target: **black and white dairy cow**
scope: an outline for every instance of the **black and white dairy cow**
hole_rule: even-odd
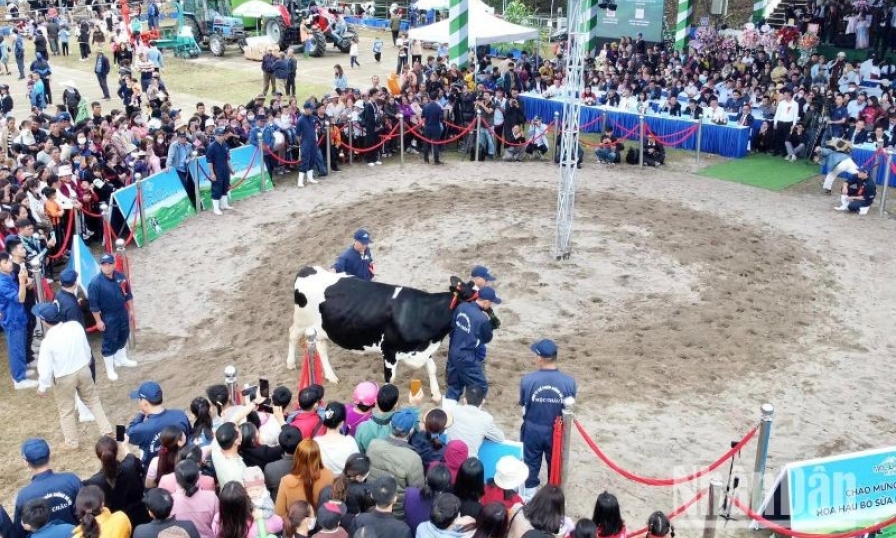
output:
[[[433,355],[449,332],[453,318],[452,305],[454,293],[428,293],[416,289],[362,280],[343,273],[336,273],[317,266],[302,268],[297,275],[294,286],[294,320],[289,332],[288,368],[295,369],[297,343],[308,328],[315,328],[318,336],[317,347],[326,379],[334,384],[339,382],[328,360],[327,339],[343,349],[365,352],[380,352],[384,361],[384,377],[386,382],[392,382],[399,360],[415,369],[426,365],[433,399],[437,401],[441,399]]]

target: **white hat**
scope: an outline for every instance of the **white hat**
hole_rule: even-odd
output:
[[[70,88],[77,90],[77,86],[72,80],[68,80],[62,83],[63,87]]]
[[[211,118],[210,118],[206,120],[204,126],[206,127],[215,126],[215,120]]]
[[[505,490],[514,490],[520,487],[528,477],[529,469],[523,461],[511,456],[504,456],[497,461],[496,468],[496,472],[494,477],[494,481],[497,486]]]
[[[62,177],[71,176],[72,174],[72,167],[68,165],[62,165],[58,167],[57,172],[57,176]]]

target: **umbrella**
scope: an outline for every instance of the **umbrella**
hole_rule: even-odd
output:
[[[280,16],[280,11],[272,5],[261,0],[250,0],[233,9],[232,15],[236,17],[262,19],[260,18],[275,17]]]

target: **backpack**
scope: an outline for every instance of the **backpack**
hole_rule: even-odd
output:
[[[632,165],[639,165],[639,155],[638,151],[634,148],[628,148],[625,158],[626,163]]]

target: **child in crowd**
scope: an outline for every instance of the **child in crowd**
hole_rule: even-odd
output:
[[[344,427],[346,435],[354,436],[358,426],[362,423],[370,418],[373,409],[375,405],[378,391],[378,385],[372,382],[366,381],[356,385],[353,394],[353,406],[348,409],[347,416]]]
[[[259,467],[249,467],[244,471],[243,478],[244,486],[253,506],[253,514],[256,510],[262,519],[267,520],[274,516],[274,504],[269,492],[265,485],[264,475],[262,471]]]
[[[350,59],[350,68],[354,68],[356,66],[360,67],[360,63],[358,61],[359,47],[357,38],[352,40],[349,51]]]
[[[75,526],[69,523],[65,523],[58,519],[51,520],[52,511],[49,503],[44,497],[26,502],[22,508],[21,519],[22,526],[32,537],[39,538],[69,538],[73,533]]]
[[[373,42],[372,51],[376,62],[380,64],[382,52],[383,46],[383,41],[378,35]]]
[[[67,25],[62,25],[59,32],[59,40],[61,47],[61,52],[62,56],[69,56],[69,44],[71,33]]]

